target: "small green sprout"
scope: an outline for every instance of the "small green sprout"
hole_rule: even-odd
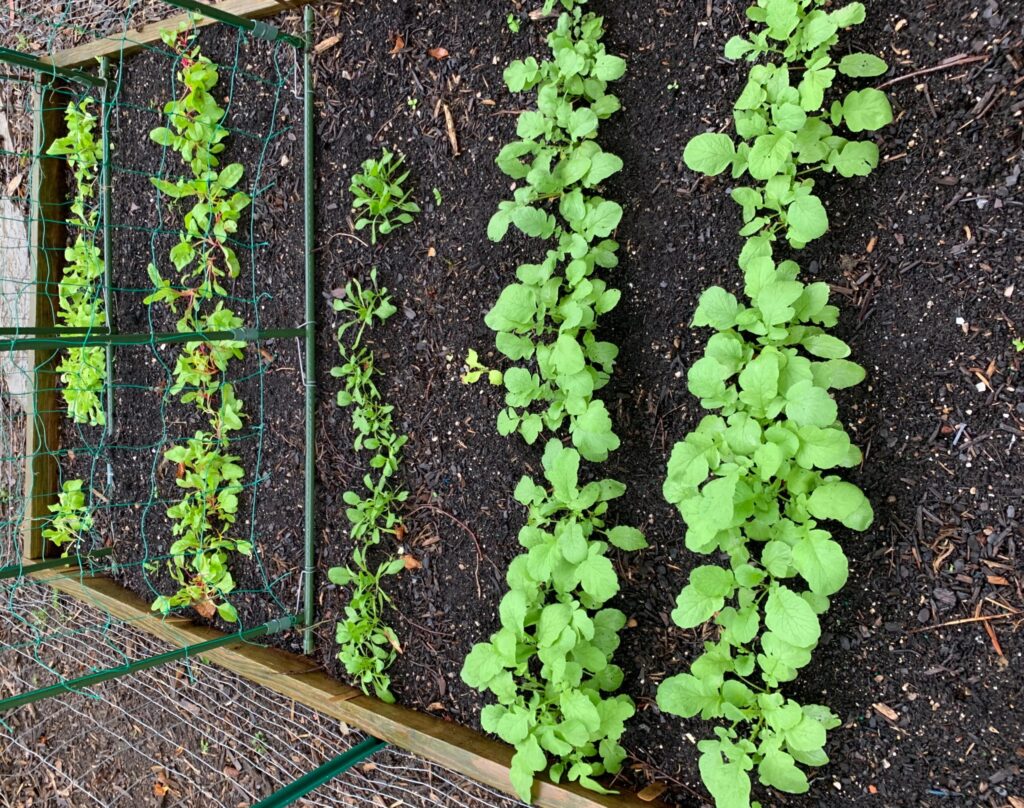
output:
[[[463,384],[470,385],[479,382],[484,375],[487,375],[489,383],[494,386],[502,386],[504,374],[499,370],[489,368],[483,365],[479,360],[479,356],[477,351],[469,348],[465,362],[467,370],[460,378]]]
[[[439,188],[435,187],[432,190],[436,205],[439,207],[443,204],[443,197],[442,193]]]
[[[362,172],[353,176],[350,189],[355,198],[352,209],[361,215],[355,226],[357,231],[371,227],[371,243],[376,245],[379,235],[387,235],[399,227],[412,223],[414,214],[420,213],[420,207],[411,199],[412,192],[403,187],[409,175],[409,171],[401,172],[405,157],[398,156],[384,148],[380,159],[369,159],[362,165]]]
[[[514,34],[520,33],[521,29],[521,24],[519,18],[513,13],[509,13],[506,20],[508,29]]]

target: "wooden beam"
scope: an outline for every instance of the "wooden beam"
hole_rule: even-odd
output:
[[[206,652],[203,657],[257,684],[441,766],[506,793],[513,794],[509,778],[512,748],[464,727],[396,705],[388,705],[329,677],[310,659],[260,645],[243,645]],[[78,569],[40,571],[31,577],[175,646],[191,645],[224,636],[214,629],[200,627],[180,618],[164,619],[154,614],[145,602],[107,577],[79,577]],[[632,794],[600,795],[566,783],[558,785],[539,778],[535,790],[535,805],[552,808],[658,808],[659,802],[643,801]]]
[[[33,314],[32,327],[52,328],[57,320],[56,303],[63,272],[67,233],[64,217],[65,185],[62,159],[45,156],[53,141],[65,134],[63,96],[56,85],[37,86],[32,95],[37,111],[34,136],[30,215],[31,264],[34,282],[28,289],[27,304]],[[55,452],[59,445],[61,414],[59,410],[57,362],[59,352],[44,349],[31,352],[33,367],[31,409],[26,418],[25,512],[22,526],[24,555],[33,561],[43,557],[44,543],[41,530],[50,515],[49,507],[57,498],[59,479],[58,461]]]
[[[176,29],[179,24],[188,20],[188,14],[180,14],[124,33],[100,38],[86,44],[57,53],[42,60],[59,67],[80,68],[94,66],[97,59],[104,57],[112,58],[137,52],[147,45],[159,42],[161,30]],[[316,0],[223,0],[212,4],[223,11],[251,19],[261,19],[292,10],[296,10]],[[210,25],[214,21],[204,18],[196,24],[200,27]]]

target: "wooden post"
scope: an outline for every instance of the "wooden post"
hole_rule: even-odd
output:
[[[34,316],[31,325],[37,328],[52,328],[57,322],[57,302],[63,272],[67,230],[64,222],[65,174],[62,160],[46,156],[46,152],[54,140],[65,135],[65,123],[60,90],[56,85],[39,83],[33,93],[37,114],[33,146],[34,157],[31,187],[30,228],[32,270],[34,280],[26,300]],[[32,352],[33,361],[31,409],[26,418],[26,444],[25,511],[23,519],[23,550],[26,559],[37,560],[44,556],[43,526],[50,514],[48,506],[57,500],[60,468],[55,453],[59,445],[61,415],[59,411],[57,362],[59,351],[43,349]]]
[[[119,34],[108,36],[53,55],[47,61],[57,67],[72,68],[92,65],[99,57],[114,57],[135,53],[147,45],[160,41],[160,31],[173,30],[180,23],[188,20],[188,15],[183,14]],[[262,19],[292,10],[297,10],[317,0],[224,0],[215,4],[217,8],[234,15],[251,19]],[[204,18],[196,24],[200,27],[212,24],[214,21]]]

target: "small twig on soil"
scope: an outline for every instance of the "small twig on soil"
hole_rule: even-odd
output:
[[[448,105],[444,103],[443,108],[445,118],[448,137],[453,151],[453,155],[457,157],[461,154],[460,150],[453,115]]]
[[[370,247],[367,243],[358,237],[351,233],[340,232],[332,235],[322,247],[318,248],[320,250],[324,250],[330,246],[336,238],[342,237],[357,241],[365,247]]]
[[[987,61],[990,57],[986,55],[978,55],[974,56],[968,56],[954,57],[947,61],[931,67],[921,69],[889,80],[879,85],[875,88],[880,90],[898,83],[912,79],[922,75],[958,67],[982,61]]]
[[[984,615],[950,621],[939,624],[912,629],[909,633],[918,633],[940,629],[946,627],[989,621],[1008,618],[1016,616],[1013,612],[999,615]]]
[[[406,517],[410,518],[422,510],[428,510],[446,517],[463,529],[471,538],[475,546],[477,554],[477,560],[474,575],[478,594],[478,598],[482,598],[482,589],[479,578],[479,568],[480,562],[484,557],[480,544],[474,532],[464,523],[453,515],[431,504],[425,504],[419,506],[408,513]]]

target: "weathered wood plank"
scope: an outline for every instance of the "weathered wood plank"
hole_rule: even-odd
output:
[[[178,24],[188,19],[188,14],[181,14],[122,33],[98,39],[80,46],[55,54],[44,60],[58,67],[77,68],[95,66],[95,61],[101,57],[115,57],[121,54],[127,55],[137,52],[147,45],[160,41],[160,31],[177,28]],[[317,0],[224,0],[212,4],[223,11],[251,19],[260,19],[300,8]],[[204,18],[197,23],[200,27],[212,24],[211,20]]]
[[[247,679],[432,762],[507,793],[512,793],[508,773],[512,752],[511,748],[466,728],[396,705],[386,704],[327,676],[310,659],[257,645],[240,645],[204,653],[205,658]],[[141,599],[107,578],[67,576],[67,571],[51,570],[31,574],[35,579],[176,646],[195,644],[222,636],[220,632],[179,619],[164,620],[153,614]],[[633,794],[599,795],[570,784],[559,785],[539,780],[534,804],[548,808],[657,808],[661,803],[642,801]]]
[[[62,94],[52,87],[37,87],[32,96],[38,112],[35,128],[33,150],[35,157],[32,170],[30,218],[31,259],[34,283],[29,289],[25,301],[33,315],[32,325],[41,328],[53,327],[57,318],[56,302],[63,271],[67,234],[63,208],[65,193],[63,165],[61,159],[45,157],[50,144],[65,133]],[[32,560],[43,557],[44,544],[42,530],[49,513],[48,507],[56,500],[59,481],[58,461],[54,453],[59,443],[61,414],[59,410],[57,362],[57,351],[40,350],[32,353],[34,390],[31,407],[26,419],[25,513],[23,519],[23,553]]]

